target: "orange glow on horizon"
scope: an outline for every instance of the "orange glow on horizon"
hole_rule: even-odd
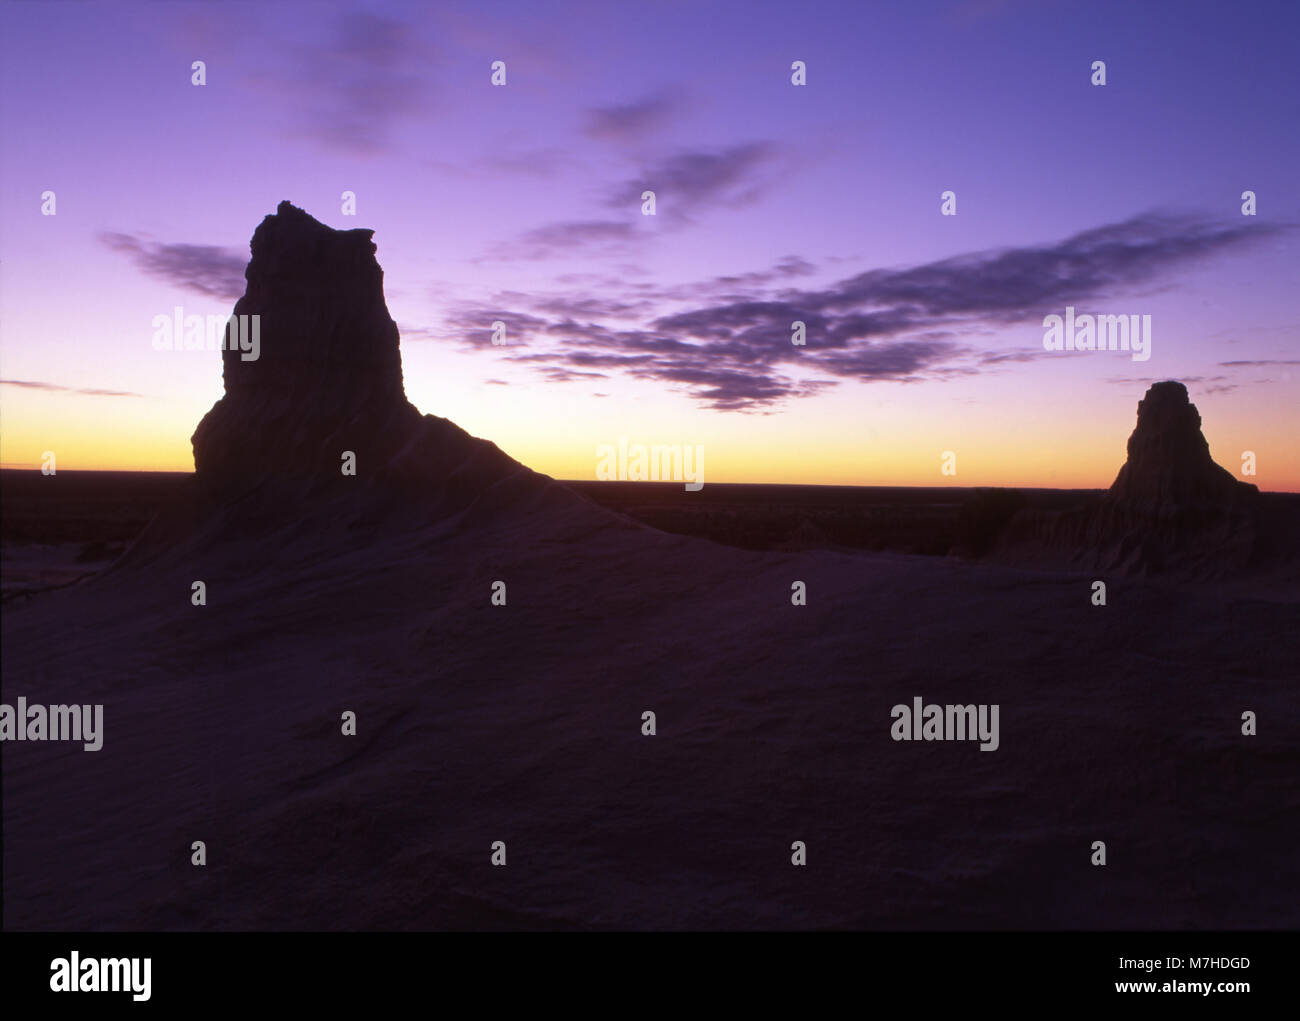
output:
[[[598,447],[627,437],[630,443],[680,445],[703,449],[703,483],[803,484],[808,485],[1102,489],[1110,486],[1125,460],[1127,438],[1133,427],[1132,412],[1106,415],[1084,430],[1067,418],[1034,430],[1021,422],[1039,414],[1032,408],[1004,409],[992,404],[972,409],[960,419],[931,416],[922,402],[874,409],[851,418],[835,407],[809,415],[739,416],[594,402],[569,417],[547,417],[549,394],[529,393],[484,398],[468,387],[459,401],[441,393],[425,399],[472,434],[489,439],[526,466],[558,479],[596,480]],[[180,402],[124,397],[101,397],[7,389],[0,410],[0,466],[11,469],[40,469],[46,450],[55,453],[57,470],[193,472],[191,436],[205,409]],[[1222,404],[1206,434],[1214,460],[1238,478],[1273,492],[1300,492],[1300,455],[1278,424],[1263,428],[1263,412],[1245,402],[1239,407]],[[1241,474],[1241,455],[1248,450],[1255,453],[1258,475],[1246,479]],[[956,454],[956,475],[940,474],[941,455],[947,450]]]

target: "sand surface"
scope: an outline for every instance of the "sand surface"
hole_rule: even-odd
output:
[[[5,607],[4,701],[104,704],[103,750],[51,742],[4,746],[4,925],[13,929],[805,928],[1290,928],[1300,923],[1300,722],[1295,692],[1300,595],[1111,578],[1107,607],[1091,606],[1091,579],[890,553],[756,553],[657,532],[567,496],[509,494],[444,520],[330,520],[244,541],[197,532],[82,583]],[[1000,705],[1000,744],[892,741],[890,708],[913,700]],[[1258,713],[1259,736],[1241,736],[1240,714]],[[206,580],[207,606],[191,606],[190,582]],[[1090,866],[1092,841],[1106,841],[1108,865]],[[792,581],[807,582],[808,605],[791,606]],[[190,865],[192,841],[206,841],[208,865]],[[507,581],[507,606],[489,603],[495,579]],[[489,864],[495,840],[507,843],[507,867]],[[794,840],[807,843],[807,867],[790,864]],[[357,713],[358,735],[341,735],[343,711]],[[643,711],[657,713],[657,735],[641,735]]]

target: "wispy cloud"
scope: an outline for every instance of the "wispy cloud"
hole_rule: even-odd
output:
[[[550,179],[575,166],[582,167],[582,161],[569,150],[560,146],[549,145],[518,148],[497,147],[455,160],[439,159],[424,160],[423,165],[439,173],[465,180],[481,181],[486,177]]]
[[[248,262],[248,256],[228,249],[215,246],[184,244],[163,244],[146,241],[130,234],[105,232],[99,235],[100,241],[108,247],[131,258],[140,269],[151,276],[214,298],[234,301],[244,293],[244,271]]]
[[[142,395],[134,392],[89,388],[78,388],[65,386],[42,381],[33,381],[0,379],[0,385],[10,386],[52,392],[60,392],[96,396],[129,397],[141,397]]]
[[[607,141],[628,142],[640,141],[661,130],[685,105],[680,93],[664,91],[630,103],[591,108],[586,111],[586,120],[583,130],[591,138]]]
[[[1193,390],[1193,398],[1197,392],[1209,394],[1231,392],[1238,388],[1238,384],[1229,382],[1227,377],[1222,375],[1208,376],[1179,374],[1178,380]],[[1135,387],[1152,385],[1168,377],[1141,377],[1119,376],[1120,377],[1106,377],[1105,382],[1113,385],[1120,385],[1131,389]]]
[[[774,163],[781,150],[772,142],[756,141],[718,150],[683,151],[652,164],[634,178],[627,178],[606,193],[603,204],[614,215],[607,219],[558,221],[525,231],[514,241],[495,247],[487,257],[491,261],[536,260],[578,255],[589,258],[614,258],[627,252],[635,244],[655,237],[660,230],[690,226],[704,209],[737,208],[756,202],[772,183],[764,177],[764,171]],[[654,219],[641,216],[642,196],[645,190],[655,191],[656,210]]]
[[[431,108],[428,84],[432,54],[422,42],[417,24],[366,12],[349,12],[338,18],[330,42],[300,48],[283,91],[300,107],[294,113],[298,131],[327,147],[360,155],[378,155],[390,149],[394,131],[399,123]]]
[[[754,141],[717,150],[701,150],[680,152],[649,166],[638,176],[615,188],[605,202],[610,209],[639,209],[642,192],[648,189],[656,193],[657,216],[687,217],[705,205],[712,207],[737,207],[750,204],[764,193],[768,184],[761,179],[761,171],[773,161],[780,147],[769,141]]]
[[[979,252],[903,270],[874,270],[849,279],[824,292],[805,295],[804,301],[823,311],[876,305],[904,311],[910,319],[933,320],[968,315],[1003,324],[1038,315],[1063,302],[1085,299],[1146,283],[1171,267],[1278,233],[1285,227],[1204,221],[1186,216],[1150,213],[1080,233],[1055,244]]]
[[[792,255],[764,272],[724,276],[663,290],[636,285],[577,295],[513,295],[495,306],[458,306],[453,321],[480,324],[474,328],[450,327],[446,334],[473,347],[488,344],[490,321],[507,321],[514,352],[505,357],[557,379],[579,378],[582,372],[614,373],[680,388],[709,407],[722,410],[761,410],[782,399],[814,395],[841,380],[910,382],[992,371],[1041,356],[1031,345],[996,351],[974,340],[994,330],[1034,320],[1070,304],[1121,293],[1163,278],[1180,265],[1245,246],[1291,227],[1209,221],[1190,216],[1152,213],[1092,229],[1050,244],[976,252],[913,267],[871,270],[820,288],[792,289],[788,282],[813,271],[812,263]],[[806,323],[806,347],[791,344],[792,322]],[[728,176],[712,174],[700,193],[727,186]]]

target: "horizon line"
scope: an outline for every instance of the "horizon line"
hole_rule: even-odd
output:
[[[918,485],[914,484],[861,483],[757,482],[732,481],[705,483],[706,487],[749,486],[854,489],[971,490],[982,489],[1033,490],[1088,493],[1107,492],[1111,486],[1052,486],[1037,484],[1013,484],[991,483]],[[142,468],[73,468],[60,470],[66,474],[147,474],[192,476],[196,474],[194,470]],[[563,484],[634,485],[669,487],[680,487],[682,482],[671,480],[612,480],[560,478],[548,475],[552,480]],[[40,472],[40,465],[0,464],[0,472]],[[1300,489],[1259,489],[1260,494],[1300,495]]]

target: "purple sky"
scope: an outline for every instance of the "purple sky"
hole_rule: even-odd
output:
[[[563,477],[594,477],[594,445],[619,441],[705,444],[711,481],[1108,485],[1121,462],[1136,403],[1152,379],[1182,378],[1201,410],[1215,459],[1239,473],[1242,450],[1257,452],[1260,488],[1300,490],[1300,333],[1292,304],[1297,272],[1300,6],[1290,3],[704,3],[650,4],[7,3],[1,8],[0,303],[0,461],[29,466],[55,448],[64,467],[188,467],[191,429],[221,391],[218,353],[153,351],[151,318],[172,312],[227,313],[239,293],[252,229],[285,198],[332,226],[374,228],[390,311],[401,329],[408,396],[539,469]],[[1152,355],[1044,351],[1042,318],[1070,305],[1084,312],[1152,315]],[[958,477],[939,478],[939,454],[958,451]],[[808,323],[807,347],[789,344],[791,320]],[[509,344],[490,345],[491,322],[507,322]],[[791,85],[791,61],[806,61],[808,85]],[[1258,216],[1240,215],[1244,190],[1257,193]],[[942,191],[956,192],[957,216],[940,215]],[[492,61],[506,61],[507,85],[491,86]],[[656,216],[641,215],[642,190],[656,191]],[[1090,84],[1092,61],[1105,60],[1107,85]],[[207,85],[191,85],[192,61],[205,61]],[[341,214],[343,191],[356,192],[356,217]],[[41,215],[43,192],[56,192],[57,215]]]

